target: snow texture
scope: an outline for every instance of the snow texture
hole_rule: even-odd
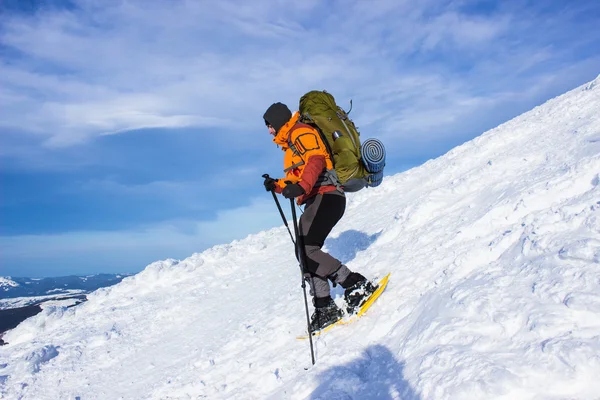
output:
[[[0,347],[0,397],[7,399],[515,399],[600,399],[600,134],[600,87],[598,79],[548,102],[419,167],[385,179],[381,186],[350,195],[346,214],[326,243],[326,248],[354,269],[374,279],[393,272],[386,292],[359,322],[331,331],[315,340],[317,364],[310,367],[309,342],[295,340],[306,328],[299,272],[285,226],[195,254],[187,259],[156,262],[115,286],[95,291],[84,304],[73,308],[49,307],[5,335],[8,345]],[[339,287],[334,290],[336,301],[342,300]]]

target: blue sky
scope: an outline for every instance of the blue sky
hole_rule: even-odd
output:
[[[600,3],[592,1],[318,1],[286,2],[278,0],[245,1],[111,0],[36,1],[3,0],[0,13],[0,276],[51,276],[100,272],[137,272],[156,259],[185,258],[195,252],[281,224],[271,197],[263,190],[261,174],[280,175],[282,153],[274,146],[261,118],[266,107],[279,100],[295,108],[301,95],[311,89],[327,89],[343,107],[353,100],[352,116],[364,137],[382,138],[388,151],[387,174],[396,173],[422,163],[555,96],[595,78],[600,72]]]

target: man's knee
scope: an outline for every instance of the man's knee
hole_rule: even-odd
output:
[[[320,252],[322,247],[318,245],[306,245],[305,243],[305,247],[306,255],[309,257],[315,254],[316,253]]]

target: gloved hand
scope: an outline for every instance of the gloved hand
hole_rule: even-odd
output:
[[[266,191],[271,191],[275,190],[277,180],[272,178],[268,176],[266,176],[264,182],[264,184]]]
[[[285,198],[289,199],[297,197],[302,195],[305,194],[305,190],[299,184],[295,183],[296,184],[289,184],[283,189],[282,194]]]

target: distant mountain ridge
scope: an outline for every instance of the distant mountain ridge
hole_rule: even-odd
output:
[[[85,293],[93,291],[100,288],[114,285],[132,274],[94,274],[96,275],[76,276],[50,277],[46,278],[8,277],[0,277],[0,299],[6,299],[20,297],[28,297],[54,295],[71,294],[78,291]]]

